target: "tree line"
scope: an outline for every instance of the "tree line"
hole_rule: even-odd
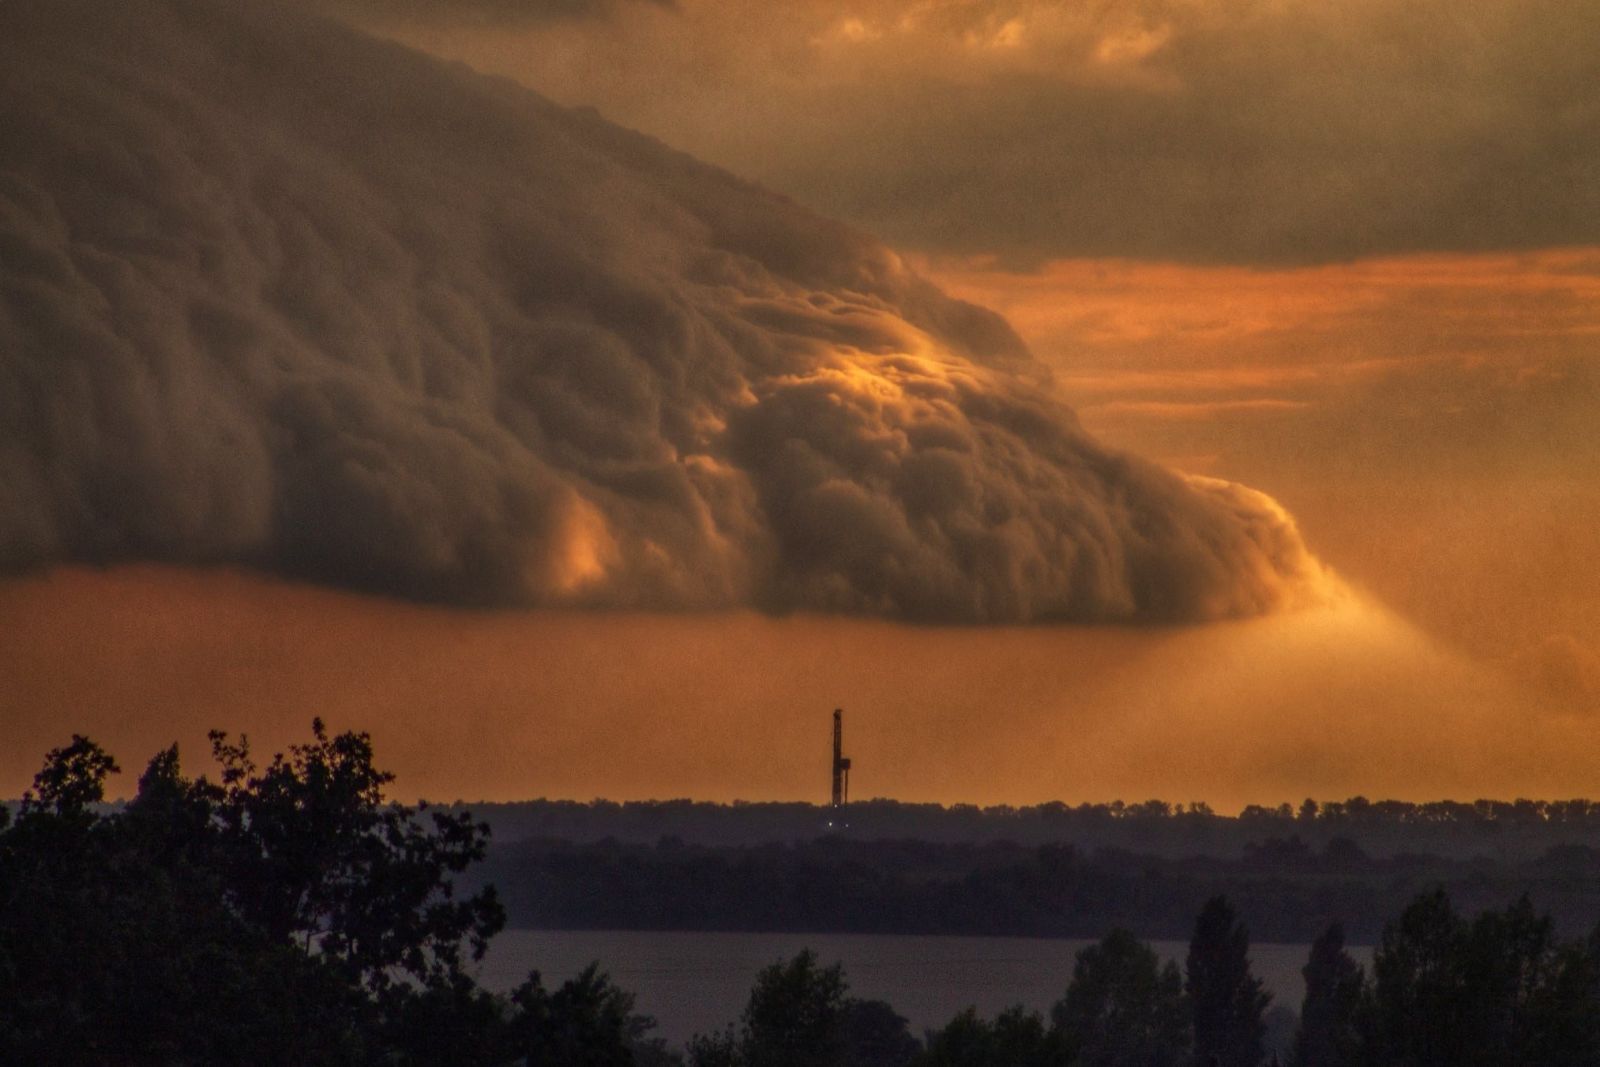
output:
[[[1199,802],[1180,804],[1158,801],[1067,804],[1056,802],[1027,806],[912,803],[883,799],[852,802],[845,816],[851,835],[861,839],[908,839],[947,844],[1005,842],[1036,846],[1070,840],[1085,848],[1121,848],[1175,859],[1195,855],[1238,856],[1264,839],[1297,837],[1318,850],[1337,838],[1351,840],[1373,856],[1426,853],[1457,859],[1485,855],[1505,860],[1532,858],[1557,845],[1593,841],[1600,832],[1600,802],[1585,800],[1372,801],[1359,796],[1343,800],[1245,807],[1238,815],[1224,815]],[[584,802],[548,799],[505,803],[456,803],[451,810],[467,810],[492,825],[497,843],[542,839],[586,843],[609,839],[638,844],[674,837],[690,844],[728,846],[811,840],[826,833],[835,815],[824,805],[791,802],[717,803],[684,800]]]
[[[38,1064],[287,1064],[776,1067],[1262,1067],[1268,995],[1251,972],[1248,929],[1226,896],[1200,906],[1181,970],[1126,930],[1116,929],[1079,954],[1061,998],[1045,1014],[1015,1008],[988,1019],[970,1010],[918,1037],[888,1003],[851,997],[843,969],[805,953],[762,970],[737,1023],[672,1051],[652,1035],[653,1023],[595,966],[554,987],[534,972],[506,994],[481,988],[470,969],[506,920],[494,887],[466,885],[461,876],[486,855],[489,828],[466,813],[386,803],[367,734],[330,734],[316,721],[311,740],[258,765],[244,739],[212,734],[215,776],[185,777],[175,747],[150,760],[131,802],[110,810],[100,804],[115,759],[82,736],[52,752],[13,816],[0,811],[0,1063]],[[1527,899],[1468,918],[1439,889],[1416,896],[1385,928],[1368,974],[1345,952],[1341,927],[1329,925],[1312,945],[1292,1062],[1307,1067],[1487,1067],[1492,1064],[1600,1065],[1600,933],[1564,940]]]
[[[1200,906],[1211,896],[1228,895],[1259,938],[1278,943],[1310,943],[1336,915],[1356,944],[1373,944],[1389,919],[1419,893],[1441,884],[1469,911],[1497,906],[1525,892],[1556,917],[1558,930],[1581,933],[1600,915],[1600,849],[1564,844],[1526,861],[1369,855],[1347,838],[1334,838],[1318,850],[1295,836],[1254,842],[1239,857],[1168,857],[1113,848],[1083,849],[1072,844],[940,843],[910,840],[866,840],[836,835],[809,841],[742,846],[699,846],[668,838],[655,843],[524,841],[496,846],[468,878],[496,885],[513,927],[547,929],[642,929],[930,934],[1094,938],[1115,925],[1160,941],[1184,939]]]

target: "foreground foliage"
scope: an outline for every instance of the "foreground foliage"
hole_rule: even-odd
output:
[[[918,1041],[888,1003],[851,997],[843,970],[806,952],[761,970],[736,1027],[695,1038],[682,1054],[666,1050],[632,1000],[594,966],[556,988],[546,988],[537,972],[504,997],[480,988],[470,971],[505,918],[493,887],[462,893],[456,880],[485,855],[489,830],[466,813],[387,804],[366,734],[331,735],[315,721],[312,740],[258,766],[244,740],[212,735],[216,777],[185,778],[175,747],[150,760],[133,800],[116,810],[101,804],[115,760],[85,737],[52,752],[14,815],[0,806],[0,1064],[273,1064],[617,1067],[680,1064],[701,1067],[1254,1067],[1263,1064],[1269,997],[1251,971],[1248,932],[1226,897],[1207,900],[1195,921],[1183,970],[1122,929],[1081,952],[1064,991],[1047,1015],[1015,1007],[988,1019],[969,1009]],[[1507,909],[1463,917],[1442,889],[1419,895],[1385,928],[1369,974],[1345,951],[1343,927],[1330,925],[1311,948],[1300,1025],[1288,1059],[1299,1067],[1600,1067],[1600,931],[1581,941],[1563,940],[1524,896]]]
[[[627,1063],[654,1050],[628,996],[592,970],[550,993],[535,973],[506,1001],[480,989],[465,970],[505,921],[492,887],[460,897],[453,878],[484,855],[488,829],[468,816],[384,803],[382,789],[393,777],[375,768],[367,734],[329,735],[318,720],[311,741],[258,767],[245,741],[212,734],[217,779],[183,777],[176,747],[156,755],[140,779],[136,797],[118,812],[97,810],[116,761],[85,737],[51,753],[11,823],[0,807],[0,1064],[386,1064]]]

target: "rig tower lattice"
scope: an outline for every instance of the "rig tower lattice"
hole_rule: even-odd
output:
[[[833,714],[833,745],[832,750],[831,801],[833,809],[839,809],[848,803],[848,782],[851,760],[842,754],[842,709],[836,709]]]

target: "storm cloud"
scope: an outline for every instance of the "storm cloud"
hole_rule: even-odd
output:
[[[241,564],[292,577],[442,603],[842,611],[935,621],[1200,620],[1260,613],[1311,596],[1321,573],[1286,515],[1266,497],[1229,483],[1188,478],[1096,444],[1054,395],[1048,376],[998,316],[946,297],[874,240],[595,116],[278,4],[175,0],[15,0],[0,6],[0,564],[12,570],[66,561]]]

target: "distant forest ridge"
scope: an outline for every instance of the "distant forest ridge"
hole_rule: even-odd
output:
[[[490,824],[496,844],[535,840],[653,844],[664,838],[705,845],[742,845],[815,840],[835,833],[857,839],[903,839],[945,843],[1009,842],[1026,845],[1068,842],[1083,848],[1126,848],[1163,856],[1241,856],[1274,840],[1295,840],[1321,850],[1336,839],[1347,839],[1375,857],[1414,853],[1461,858],[1529,859],[1559,845],[1600,843],[1600,800],[1372,801],[1358,795],[1347,800],[1245,807],[1238,815],[1219,814],[1204,803],[1175,804],[1159,800],[1070,805],[1058,801],[1025,807],[914,803],[883,799],[853,802],[840,814],[825,805],[795,802],[609,801],[535,800],[509,803],[459,802],[448,807],[467,810]]]
[[[1314,850],[1297,837],[1268,839],[1239,857],[1167,857],[1120,848],[1081,849],[1073,844],[944,843],[910,840],[861,840],[836,835],[807,842],[730,846],[689,845],[671,838],[655,843],[529,841],[498,843],[464,883],[476,888],[493,883],[512,927],[543,929],[759,931],[1082,938],[1093,940],[1118,927],[1150,939],[1179,940],[1186,936],[1197,908],[1219,894],[1233,902],[1257,941],[1309,944],[1331,921],[1341,922],[1355,944],[1374,944],[1386,924],[1417,895],[1442,888],[1470,914],[1505,907],[1524,895],[1566,935],[1587,936],[1600,912],[1600,849],[1577,843],[1553,846],[1538,857],[1514,861],[1407,854],[1376,858],[1345,837]]]

